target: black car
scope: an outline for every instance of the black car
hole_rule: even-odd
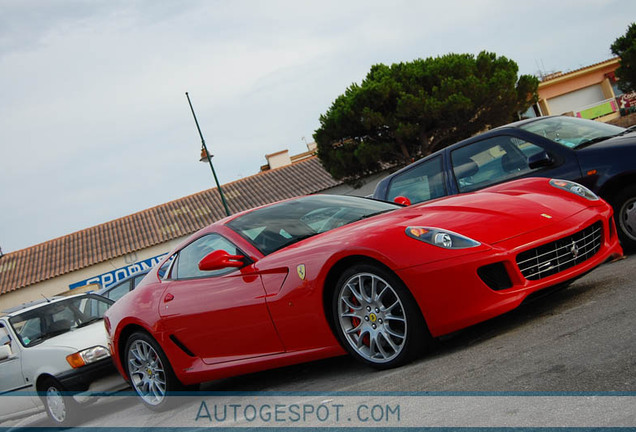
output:
[[[599,122],[564,116],[552,116],[520,121],[503,126],[452,145],[428,156],[382,179],[376,187],[373,198],[389,200],[402,196],[415,203],[455,194],[474,191],[498,183],[522,177],[538,176],[573,180],[587,187],[612,204],[615,214],[619,236],[624,248],[632,251],[636,250],[636,130],[623,128]]]
[[[151,269],[147,269],[133,274],[105,288],[100,289],[95,293],[112,300],[116,301],[127,293],[135,288],[147,274]]]

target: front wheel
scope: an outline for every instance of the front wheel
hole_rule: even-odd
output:
[[[44,382],[40,388],[40,395],[44,403],[47,415],[52,422],[58,426],[69,426],[78,419],[79,413],[79,406],[72,396],[65,394],[65,390],[59,382],[53,378],[49,378]]]
[[[623,247],[627,251],[636,251],[636,186],[630,186],[622,190],[612,201],[619,238]]]
[[[332,309],[337,334],[342,344],[349,353],[359,360],[378,369],[386,369],[399,366],[412,360],[429,346],[432,340],[420,311],[411,294],[400,280],[393,274],[377,266],[365,264],[359,264],[351,267],[342,274],[337,283],[333,298]]]
[[[168,394],[182,388],[163,351],[157,342],[148,334],[141,332],[136,332],[128,339],[125,350],[126,366],[131,385],[147,407],[156,411],[168,408]]]

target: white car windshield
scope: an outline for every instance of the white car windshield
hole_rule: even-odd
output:
[[[9,321],[23,346],[28,347],[36,345],[45,340],[102,319],[104,313],[111,305],[113,301],[94,295],[84,295],[58,301],[52,301],[34,309],[31,309],[10,318]]]

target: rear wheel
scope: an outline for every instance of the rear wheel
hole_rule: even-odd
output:
[[[78,419],[79,413],[79,406],[72,396],[67,394],[63,386],[56,379],[49,378],[40,385],[40,396],[43,400],[48,417],[56,426],[69,426]]]
[[[344,272],[339,279],[333,297],[333,315],[337,334],[342,344],[352,356],[365,363],[379,369],[385,369],[399,366],[412,360],[429,346],[432,340],[420,311],[411,294],[400,280],[393,274],[375,265],[359,264],[351,267]]]
[[[615,214],[615,218],[619,237],[623,248],[627,251],[636,251],[636,186],[630,186],[623,189],[613,200],[613,205]]]
[[[125,352],[126,368],[132,387],[148,408],[155,410],[161,410],[168,407],[168,397],[170,393],[181,389],[181,385],[174,373],[163,351],[157,342],[148,334],[141,332],[136,332],[131,335],[127,342]]]

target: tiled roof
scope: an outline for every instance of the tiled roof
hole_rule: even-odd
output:
[[[620,57],[616,57],[606,60],[587,66],[574,70],[563,73],[564,72],[557,72],[549,74],[542,78],[541,82],[539,85],[539,87],[551,84],[552,81],[573,75],[579,74],[580,72],[593,69],[614,63],[618,63],[620,61]]]
[[[225,216],[218,192],[213,188],[124,217],[27,248],[6,254],[0,260],[0,295],[139,250],[190,234]],[[267,171],[223,185],[223,191],[231,213],[235,213],[279,200],[322,191],[340,184],[325,171],[316,156],[314,156],[284,167]]]

